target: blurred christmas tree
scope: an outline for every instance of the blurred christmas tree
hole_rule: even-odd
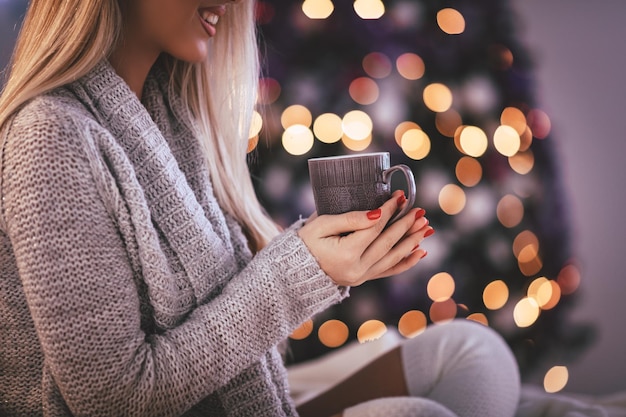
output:
[[[251,138],[250,160],[259,196],[271,215],[284,225],[314,210],[306,160],[311,157],[375,151],[390,151],[392,163],[409,164],[416,176],[418,195],[416,205],[424,208],[437,233],[424,243],[430,253],[419,266],[401,276],[370,282],[352,291],[352,297],[309,322],[293,336],[291,360],[296,362],[315,357],[358,336],[361,340],[376,337],[387,326],[397,326],[404,336],[415,336],[425,325],[464,316],[495,327],[511,344],[524,374],[551,363],[567,363],[587,345],[592,333],[587,326],[571,323],[569,316],[581,276],[572,253],[567,204],[561,185],[549,118],[535,100],[531,59],[518,39],[515,16],[506,0],[407,0],[307,1],[261,0],[258,11],[266,73],[260,85],[263,120],[260,137]]]

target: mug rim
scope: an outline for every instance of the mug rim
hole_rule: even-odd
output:
[[[325,157],[320,157],[310,158],[307,160],[311,161],[334,160],[339,159],[343,159],[363,157],[372,156],[389,155],[389,152],[385,151],[378,152],[372,152],[356,154],[340,155],[331,156]]]

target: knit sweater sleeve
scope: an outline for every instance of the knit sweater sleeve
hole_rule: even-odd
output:
[[[276,238],[230,281],[220,295],[195,309],[180,325],[159,335],[146,335],[141,329],[140,301],[131,263],[113,214],[117,203],[102,185],[102,161],[95,162],[86,142],[92,130],[64,112],[54,110],[54,103],[40,103],[17,117],[8,135],[2,157],[2,194],[4,218],[23,288],[44,356],[44,379],[52,380],[73,414],[97,416],[126,415],[179,415],[255,363],[306,319],[346,296],[346,290],[336,286],[323,272],[293,228]]]

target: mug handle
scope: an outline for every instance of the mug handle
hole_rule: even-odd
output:
[[[383,182],[389,184],[391,180],[392,174],[398,171],[402,171],[406,179],[408,188],[407,204],[405,206],[400,212],[389,221],[389,225],[398,219],[405,215],[413,206],[415,201],[416,191],[416,187],[415,183],[414,176],[411,170],[408,166],[403,164],[399,164],[391,167],[383,172]]]

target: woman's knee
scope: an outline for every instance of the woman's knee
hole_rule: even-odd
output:
[[[505,340],[494,330],[482,324],[468,320],[459,319],[444,324],[430,325],[424,333],[404,342],[401,348],[402,360],[405,365],[405,371],[410,368],[415,375],[406,375],[407,381],[416,377],[424,384],[423,376],[435,383],[443,378],[470,378],[464,380],[469,381],[480,379],[482,384],[505,384],[513,394],[519,390],[519,374],[517,362]],[[428,390],[434,388],[422,385],[422,389]]]
[[[452,357],[469,356],[479,359],[477,357],[497,358],[514,364],[515,360],[509,347],[501,336],[492,328],[470,320],[459,319],[443,324],[430,325],[424,333],[412,339],[407,340],[405,349],[412,350],[417,349],[421,350],[425,348],[447,363]],[[411,347],[412,343],[416,346]]]
[[[518,368],[515,358],[503,338],[491,328],[468,320],[456,320],[445,324],[432,325],[422,334],[405,342],[401,348],[402,358],[408,390],[413,395],[426,395],[431,399],[442,404],[459,415],[470,416],[496,416],[500,417],[513,415],[519,398],[520,384]]]
[[[345,410],[342,417],[377,417],[381,416],[406,417],[459,417],[454,413],[443,405],[439,403],[426,398],[406,397],[387,397],[373,400],[363,403],[357,405]]]

